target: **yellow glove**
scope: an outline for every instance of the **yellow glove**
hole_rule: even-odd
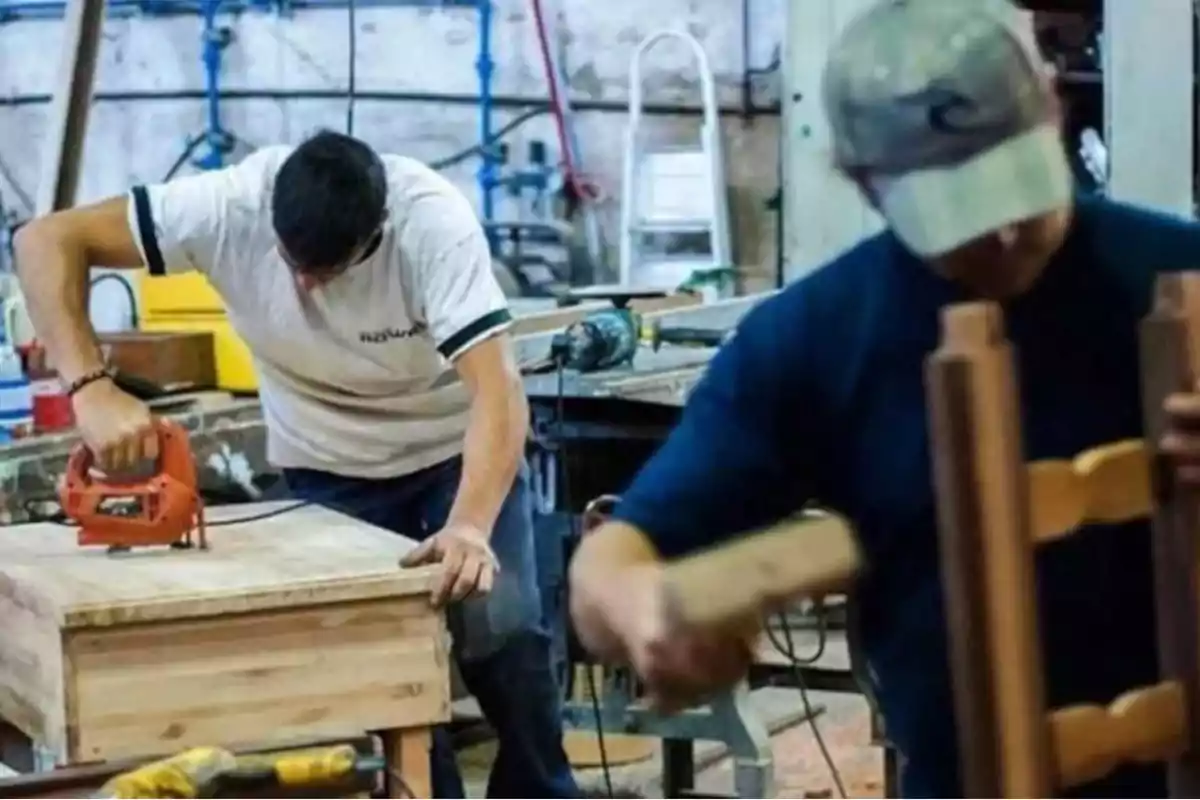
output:
[[[233,754],[220,748],[203,747],[189,750],[166,759],[154,762],[117,776],[106,783],[97,796],[107,798],[133,799],[146,798],[198,798],[211,795],[216,783],[225,775],[236,768],[238,762]]]

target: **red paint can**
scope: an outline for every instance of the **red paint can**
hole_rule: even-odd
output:
[[[36,342],[27,347],[25,354],[27,371],[31,384],[33,425],[35,433],[52,433],[66,430],[75,426],[71,400],[60,380],[56,371],[50,368],[47,362],[45,350]]]
[[[32,413],[34,429],[39,433],[49,433],[65,430],[75,426],[71,400],[56,376],[52,378],[31,380],[32,400]]]

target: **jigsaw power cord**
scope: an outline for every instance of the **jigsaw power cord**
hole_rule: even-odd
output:
[[[563,353],[555,353],[553,357],[557,368],[557,380],[555,400],[555,446],[557,450],[558,475],[561,486],[562,503],[567,512],[572,541],[577,541],[581,535],[577,518],[573,510],[570,485],[565,428],[565,361]],[[603,720],[599,697],[599,689],[591,664],[584,669],[596,731],[598,753],[608,798],[615,797],[605,738]],[[568,582],[567,593],[571,589]]]
[[[234,518],[211,521],[205,521],[205,528],[226,527],[265,520],[298,510],[311,505],[322,504],[327,500],[336,499],[332,492],[329,497],[317,497],[300,501],[268,511]],[[41,498],[29,498],[24,501],[23,506],[29,523],[44,523],[62,525],[68,527],[76,527],[75,523],[61,512],[49,514],[34,509],[34,505],[58,505],[57,499]]]
[[[842,776],[827,746],[816,719],[816,714],[810,700],[808,688],[803,675],[803,668],[816,662],[826,652],[827,632],[826,612],[822,609],[818,617],[818,641],[816,652],[801,659],[797,654],[790,626],[786,614],[780,612],[775,618],[784,640],[780,642],[776,637],[776,632],[767,625],[767,635],[772,644],[787,660],[793,672],[793,676],[800,694],[805,713],[819,750],[829,770],[840,798],[845,799],[847,795]]]
[[[810,666],[819,661],[826,651],[828,639],[828,631],[827,614],[824,608],[818,608],[816,616],[818,641],[813,654],[801,657],[793,653],[794,649],[794,643],[790,636],[791,632],[786,613],[781,612],[774,616],[774,621],[766,626],[766,635],[774,649],[788,659],[790,664],[797,666]],[[778,637],[781,631],[786,639],[782,642]]]
[[[226,527],[261,521],[284,515],[314,505],[326,505],[338,511],[337,502],[351,499],[360,489],[356,486],[349,486],[323,493],[318,493],[309,498],[295,501],[286,505],[263,512],[225,519],[205,521],[206,528]],[[52,505],[60,507],[57,498],[27,498],[23,504],[28,522],[57,524],[75,528],[76,524],[60,511],[53,514],[47,514],[34,507],[40,505]],[[359,506],[358,512],[371,509],[374,504],[368,503],[364,506]],[[381,497],[379,505],[392,501],[390,497]]]

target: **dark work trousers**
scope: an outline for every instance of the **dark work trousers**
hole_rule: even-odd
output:
[[[494,527],[490,542],[501,566],[491,593],[447,608],[447,620],[453,639],[453,651],[466,687],[476,699],[498,738],[498,752],[489,779],[487,794],[493,798],[571,798],[579,795],[562,743],[562,717],[559,688],[551,668],[551,639],[542,622],[535,561],[528,468],[524,463]],[[462,459],[456,458],[415,473],[389,479],[359,479],[314,470],[287,469],[283,475],[291,493],[417,540],[433,535],[445,525],[459,484]],[[434,731],[431,759],[433,792],[437,798],[464,798],[466,794],[447,730]]]

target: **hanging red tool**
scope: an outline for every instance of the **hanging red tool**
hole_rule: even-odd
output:
[[[561,84],[562,75],[557,66],[550,39],[549,29],[541,0],[531,0],[533,14],[540,52],[547,81],[550,104],[562,158],[562,167],[565,181],[581,205],[598,200],[599,190],[596,185],[585,180],[580,171],[568,120],[570,109],[569,100]]]
[[[192,547],[196,543],[202,550],[207,547],[203,509],[197,486],[197,473],[186,429],[178,423],[167,420],[156,420],[159,454],[156,474],[149,477],[127,482],[110,481],[93,474],[94,460],[91,450],[81,443],[75,446],[68,460],[66,475],[60,490],[60,501],[64,514],[79,525],[78,542],[80,546],[107,545],[111,551],[150,546]]]

